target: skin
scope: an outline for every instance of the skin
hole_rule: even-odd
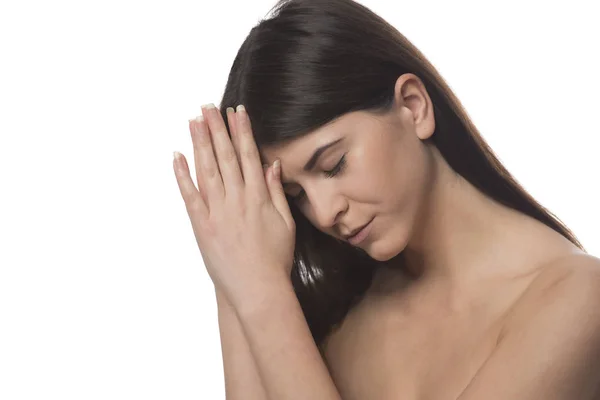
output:
[[[279,157],[282,162],[281,176],[287,195],[296,196],[303,190],[306,196],[296,203],[309,221],[321,231],[338,238],[374,218],[369,238],[359,245],[374,259],[385,262],[404,250],[409,272],[422,287],[439,293],[439,301],[450,304],[465,296],[468,282],[479,282],[489,274],[508,273],[506,264],[514,265],[513,272],[520,272],[536,263],[578,249],[562,236],[533,219],[510,209],[485,196],[451,169],[434,145],[423,142],[434,133],[435,123],[431,100],[419,78],[412,74],[404,74],[396,81],[394,109],[382,118],[365,112],[350,113],[310,134],[280,146],[261,148],[261,154],[269,164]],[[313,172],[304,172],[301,167],[318,146],[340,138],[344,141],[323,153]],[[332,170],[345,154],[346,167],[337,177],[327,178],[323,171]]]
[[[377,273],[365,299],[350,313],[339,330],[328,339],[326,357],[332,376],[344,399],[490,399],[511,398],[596,399],[597,373],[573,368],[567,372],[551,369],[539,359],[553,360],[552,368],[580,364],[600,371],[600,312],[596,311],[600,295],[600,260],[581,251],[563,236],[534,219],[506,207],[485,196],[451,169],[437,149],[426,141],[436,130],[432,102],[419,77],[406,73],[396,80],[394,106],[388,114],[380,117],[366,112],[351,112],[307,135],[282,145],[260,148],[261,156],[269,165],[278,157],[281,161],[281,176],[287,195],[306,194],[296,205],[316,228],[339,239],[374,218],[368,238],[358,245],[377,261],[388,261],[404,250],[407,270],[401,270],[391,263]],[[317,147],[342,137],[342,142],[324,152],[312,172],[301,169]],[[323,172],[333,170],[343,155],[347,164],[337,176],[328,179]],[[551,331],[557,342],[539,341]],[[573,320],[568,330],[565,326],[565,309]],[[497,390],[503,382],[509,390]],[[543,378],[554,377],[551,384]]]

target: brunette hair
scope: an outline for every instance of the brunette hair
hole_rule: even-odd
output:
[[[421,79],[433,103],[436,129],[430,139],[454,171],[491,198],[540,221],[559,233],[583,250],[575,235],[554,215],[535,200],[508,172],[482,137],[459,101],[443,78],[419,50],[391,25],[366,7],[351,0],[281,0],[273,8],[272,18],[263,19],[250,31],[234,59],[219,108],[227,125],[226,108],[244,104],[251,119],[254,137],[258,147],[283,143],[311,132],[347,113],[361,110],[379,114],[387,113],[393,104],[395,82],[404,73],[413,73]],[[370,285],[375,271],[382,263],[370,258],[365,252],[320,231],[311,224],[288,198],[296,223],[296,244],[291,279],[313,337],[323,355],[322,343],[361,298]]]

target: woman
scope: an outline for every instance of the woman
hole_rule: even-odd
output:
[[[175,171],[204,261],[217,291],[227,399],[561,399],[600,399],[600,260],[587,254],[572,232],[519,185],[489,148],[446,83],[424,56],[400,33],[368,9],[350,0],[280,0],[272,18],[261,21],[248,35],[234,61],[219,109],[203,107],[202,117],[190,121],[198,189],[193,184],[185,157],[176,156]]]

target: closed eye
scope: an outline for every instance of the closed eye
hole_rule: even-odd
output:
[[[334,177],[343,171],[346,166],[345,153],[341,158],[337,164],[332,170],[328,171],[324,171],[325,174],[327,178],[331,178]],[[301,190],[300,193],[294,196],[290,196],[293,201],[298,202],[304,199],[305,195],[306,195],[304,190]]]

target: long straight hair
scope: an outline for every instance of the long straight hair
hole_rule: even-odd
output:
[[[283,143],[307,134],[349,112],[364,111],[380,114],[388,112],[393,105],[395,83],[400,74],[413,73],[421,79],[433,103],[436,130],[430,139],[454,171],[492,199],[534,218],[556,231],[585,251],[573,233],[554,215],[540,204],[513,178],[481,136],[459,101],[442,77],[420,51],[392,26],[367,8],[351,0],[281,0],[272,9],[272,17],[261,20],[248,34],[234,59],[219,108],[227,124],[226,108],[244,104],[252,121],[253,133],[258,147]],[[371,283],[374,272],[383,264],[368,256],[365,252],[320,231],[311,224],[288,198],[296,224],[296,246],[291,277],[295,291],[316,344],[323,355],[322,343],[342,321],[350,310],[364,295]]]

